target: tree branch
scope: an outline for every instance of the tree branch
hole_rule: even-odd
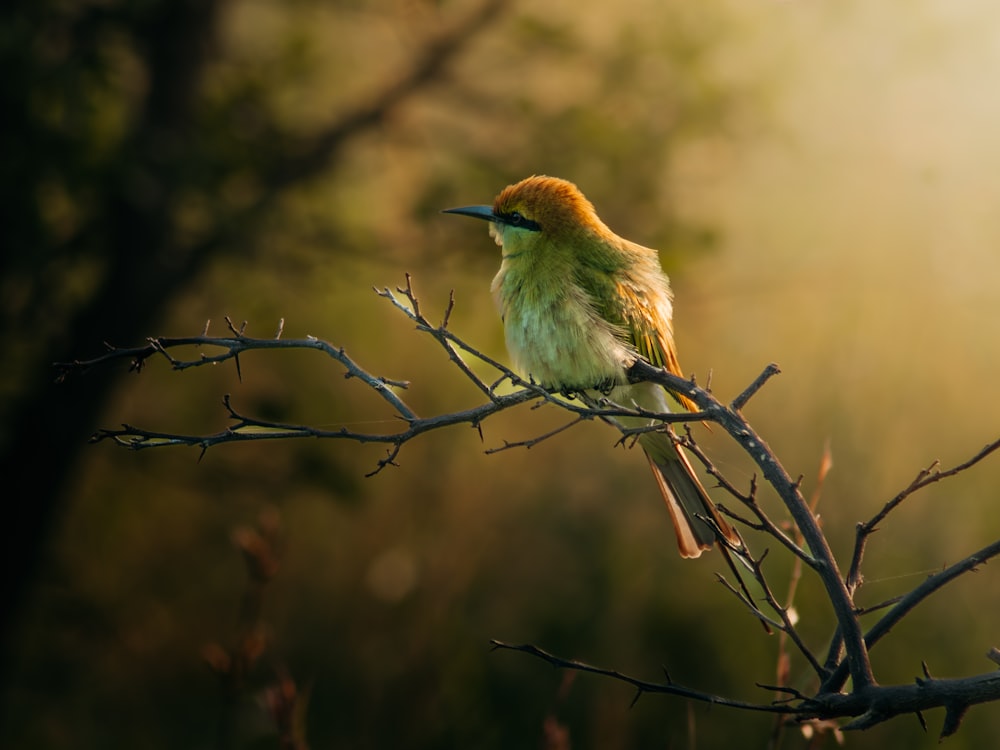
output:
[[[898,601],[864,636],[867,647],[871,648],[895,625],[919,604],[948,583],[965,573],[976,570],[979,565],[1000,554],[1000,539],[986,546],[936,574],[930,576],[922,583],[908,593],[900,597]],[[845,682],[847,675],[842,665],[832,673],[824,686],[824,690],[839,690]]]
[[[595,674],[629,684],[637,690],[632,705],[645,693],[657,693],[675,695],[700,702],[759,712],[776,713],[786,713],[787,709],[781,706],[755,703],[727,698],[696,690],[673,683],[665,667],[664,669],[665,681],[658,683],[641,680],[614,670],[599,667],[575,660],[563,659],[531,644],[515,645],[492,639],[490,643],[493,650],[507,650],[525,653],[539,658],[557,668],[567,669]]]
[[[455,301],[452,293],[439,325],[426,318],[407,274],[405,287],[375,290],[423,333],[435,339],[459,372],[479,392],[482,402],[457,412],[422,417],[399,395],[409,383],[371,374],[337,346],[314,338],[282,339],[283,321],[274,338],[250,338],[227,318],[228,335],[208,336],[208,324],[200,336],[150,338],[143,347],[112,348],[95,358],[57,364],[59,380],[125,359],[136,373],[157,356],[177,371],[233,360],[239,373],[240,355],[256,350],[305,349],[321,352],[344,368],[344,378],[355,379],[378,393],[398,421],[400,429],[380,433],[325,429],[259,419],[238,412],[227,395],[222,401],[232,425],[212,435],[171,434],[125,425],[120,429],[100,429],[91,440],[109,440],[134,450],[175,445],[200,446],[203,452],[219,443],[311,437],[387,445],[387,452],[369,476],[393,464],[406,442],[430,431],[460,424],[479,425],[495,413],[526,404],[551,406],[568,412],[572,419],[547,433],[486,449],[488,453],[535,445],[594,418],[614,424],[622,433],[622,440],[675,423],[698,421],[717,423],[753,460],[792,516],[790,532],[771,520],[757,501],[756,476],[743,494],[717,470],[689,435],[676,439],[702,461],[712,476],[754,516],[748,519],[719,506],[729,517],[778,541],[796,560],[787,604],[782,605],[765,578],[763,563],[768,551],[756,558],[746,550],[741,556],[777,618],[764,614],[748,591],[725,585],[764,622],[769,622],[791,641],[821,680],[813,696],[782,685],[760,688],[776,690],[785,697],[770,703],[756,703],[722,697],[667,681],[655,683],[557,656],[532,645],[514,646],[495,640],[492,647],[531,654],[559,668],[589,672],[628,683],[637,690],[636,699],[644,693],[665,693],[726,707],[780,714],[798,721],[822,722],[851,716],[844,729],[865,729],[898,715],[942,706],[946,713],[941,737],[955,732],[969,706],[1000,699],[1000,672],[944,681],[926,675],[912,685],[877,685],[867,651],[934,592],[1000,553],[998,540],[929,578],[901,597],[890,601],[880,619],[863,635],[853,594],[862,581],[860,567],[867,538],[901,502],[917,490],[971,468],[1000,448],[1000,440],[990,443],[970,459],[944,472],[928,467],[866,523],[860,524],[849,574],[844,579],[816,518],[815,497],[812,506],[803,499],[799,481],[790,477],[765,442],[744,418],[741,409],[780,370],[771,364],[727,406],[705,389],[641,360],[629,369],[630,380],[654,382],[693,401],[700,411],[689,413],[656,413],[615,404],[597,390],[580,393],[559,393],[524,378],[462,340],[448,328]],[[834,609],[833,643],[822,665],[798,631],[790,602],[804,567],[817,575]],[[622,417],[642,417],[648,426],[623,429],[614,421]],[[184,358],[178,352],[186,347],[210,347],[219,352]],[[495,375],[491,383],[479,376],[470,361],[488,367]],[[821,469],[820,484],[829,466],[828,455]],[[850,692],[842,692],[849,676],[853,682]]]
[[[724,406],[709,393],[680,378],[641,360],[635,363],[629,373],[633,379],[657,382],[670,390],[687,396],[706,413],[708,419],[721,425],[755,462],[787,508],[815,559],[814,567],[822,581],[835,611],[839,627],[844,636],[851,676],[857,689],[874,683],[874,677],[852,601],[832,552],[796,482],[792,480],[767,445],[755,432],[737,408]],[[742,407],[764,382],[779,371],[775,365],[769,365],[754,382],[732,403],[737,407]]]
[[[848,694],[828,693],[810,697],[792,688],[759,684],[761,689],[776,690],[791,696],[785,700],[768,703],[757,703],[726,698],[675,684],[665,670],[666,681],[661,683],[648,682],[616,671],[557,656],[530,644],[517,645],[491,640],[491,648],[522,652],[541,659],[554,667],[595,674],[631,685],[637,691],[632,704],[645,693],[669,694],[700,702],[742,710],[786,715],[799,723],[847,717],[854,718],[841,728],[847,730],[862,730],[871,728],[896,716],[924,711],[935,708],[945,708],[947,714],[939,737],[944,738],[955,732],[963,715],[973,705],[1000,700],[1000,670],[958,679],[919,678],[912,684],[879,686],[871,685]]]

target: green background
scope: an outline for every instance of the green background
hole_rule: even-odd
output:
[[[3,397],[8,598],[0,745],[47,748],[276,746],[275,729],[260,706],[267,686],[286,673],[306,698],[302,731],[312,747],[556,747],[560,726],[574,748],[767,746],[771,718],[650,695],[630,708],[631,688],[606,679],[561,673],[523,654],[489,651],[489,639],[530,644],[655,682],[666,666],[675,682],[744,700],[769,701],[778,648],[715,580],[719,557],[678,560],[668,520],[641,454],[616,448],[612,430],[590,423],[532,449],[485,455],[483,449],[540,434],[565,419],[552,408],[504,413],[482,426],[431,433],[405,446],[395,466],[367,479],[384,449],[332,441],[221,446],[206,453],[177,448],[135,453],[85,441],[91,431],[125,422],[163,431],[217,431],[227,424],[222,394],[247,414],[328,428],[391,430],[399,424],[381,401],[316,352],[254,353],[241,357],[242,383],[231,364],[176,373],[155,358],[138,377],[118,365],[54,386],[51,362],[141,343],[146,335],[222,334],[227,314],[254,336],[319,337],[341,346],[370,372],[413,383],[404,398],[423,416],[470,407],[480,398],[433,343],[371,289],[401,285],[408,271],[427,315],[436,321],[455,290],[451,329],[492,357],[507,361],[488,285],[500,259],[482,224],[438,214],[443,207],[489,202],[504,185],[536,172],[575,180],[615,232],[659,250],[676,292],[675,325],[682,367],[728,400],[773,360],[783,369],[746,408],[750,419],[809,494],[827,441],[835,461],[819,504],[824,529],[845,567],[856,527],[935,459],[951,467],[1000,433],[1000,403],[993,395],[998,365],[1000,106],[993,73],[1000,62],[1000,18],[990,3],[920,0],[904,8],[858,2],[734,2],[502,3],[428,58],[428,42],[463,26],[481,7],[475,2],[19,2],[3,12]],[[861,605],[893,597],[998,537],[996,459],[910,498],[870,540]],[[934,676],[955,677],[991,670],[1000,585],[992,565],[932,597],[871,654],[881,683],[911,683],[925,660]],[[229,708],[203,649],[236,641],[247,577],[232,535],[264,512],[277,515],[280,563],[261,600],[267,647]],[[941,711],[928,713],[928,734],[909,716],[846,739],[852,748],[934,747]],[[796,600],[803,635],[822,652],[832,621],[817,580],[805,577]],[[746,488],[754,469],[719,429],[697,438],[733,483]],[[949,748],[988,747],[1000,733],[995,706],[973,708]],[[788,563],[773,549],[773,576],[783,582]],[[782,746],[807,746],[794,730]]]

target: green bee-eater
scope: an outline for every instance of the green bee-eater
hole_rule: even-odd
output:
[[[533,176],[505,188],[490,206],[470,206],[446,211],[490,221],[490,233],[501,249],[501,265],[491,287],[503,320],[507,347],[518,371],[548,387],[570,391],[603,390],[619,405],[636,406],[658,413],[670,411],[664,388],[651,383],[629,384],[626,372],[639,356],[677,375],[682,374],[676,355],[672,325],[672,293],[655,251],[619,237],[602,222],[591,203],[573,183],[548,176]],[[736,547],[743,546],[739,536],[715,508],[683,450],[666,430],[644,433],[639,437],[673,521],[681,556],[697,557],[723,534]],[[629,426],[646,424],[648,420],[635,418],[619,420]],[[684,407],[694,410],[694,405],[682,396],[673,394]]]

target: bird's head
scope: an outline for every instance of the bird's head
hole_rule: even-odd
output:
[[[609,231],[598,217],[592,204],[573,183],[562,179],[545,176],[532,176],[503,189],[495,199],[492,206],[480,205],[448,209],[444,211],[490,221],[490,235],[509,253],[537,244],[542,239],[571,241],[585,234],[601,234]]]

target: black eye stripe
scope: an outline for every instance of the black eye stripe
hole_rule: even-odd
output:
[[[540,225],[536,222],[523,216],[520,212],[515,211],[499,214],[498,217],[505,223],[511,226],[529,230],[530,231],[541,231]]]

